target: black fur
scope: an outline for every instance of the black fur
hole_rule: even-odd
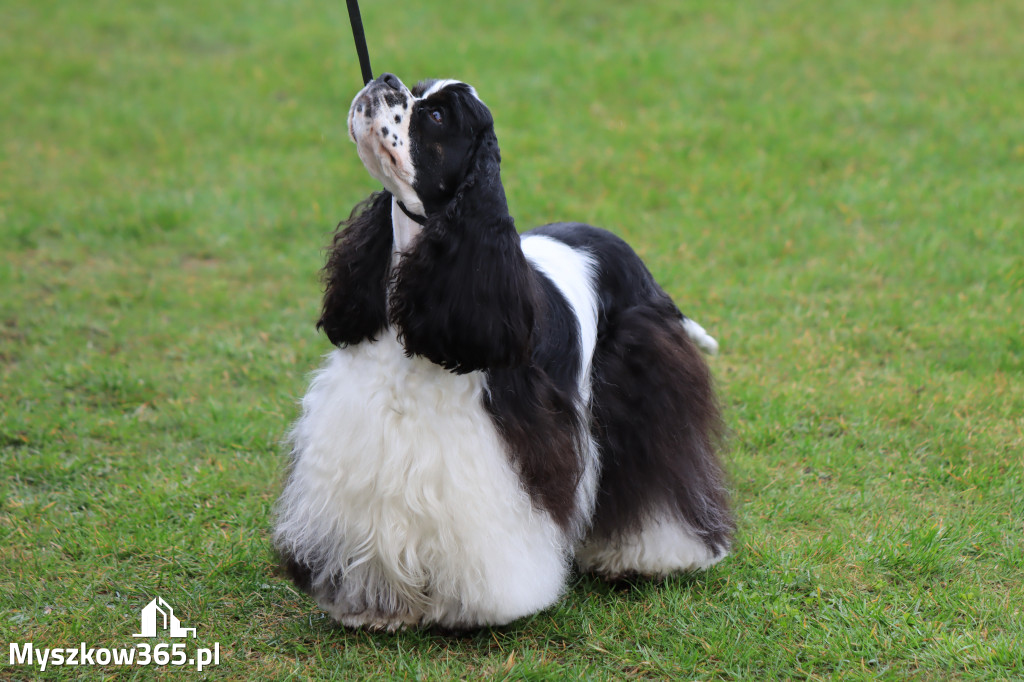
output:
[[[485,170],[487,175],[496,178],[500,160],[491,113],[466,84],[454,82],[414,105],[409,124],[411,155],[417,172],[414,188],[428,216],[450,207],[453,199],[466,189],[462,184],[468,173],[475,171],[480,176],[480,160],[491,164]],[[487,208],[493,209],[494,215],[508,216],[503,190],[499,182],[497,187],[482,188],[495,203]],[[432,82],[420,83],[413,91],[423,93]],[[479,148],[484,143],[488,148],[483,159],[479,155]],[[440,115],[440,123],[434,117]]]
[[[581,367],[580,332],[571,308],[558,288],[542,274],[536,273],[535,286],[539,293],[530,362],[517,368],[488,370],[486,406],[508,446],[509,452],[527,489],[538,507],[547,511],[564,528],[568,529],[577,519],[576,490],[583,471],[583,463],[578,455],[584,430],[583,418],[576,406],[579,399],[578,379]]]
[[[327,262],[322,271],[325,284],[322,312],[317,325],[335,345],[357,344],[365,340],[374,340],[387,325],[386,290],[393,247],[393,235],[391,213],[392,195],[385,190],[374,194],[355,207],[349,219],[339,225],[339,229],[334,235]]]
[[[592,429],[601,450],[601,474],[592,535],[610,540],[624,533],[637,531],[653,513],[666,511],[686,521],[713,552],[726,551],[734,526],[722,469],[716,455],[722,437],[722,423],[708,366],[681,324],[684,317],[627,243],[608,232],[586,225],[561,223],[538,228],[531,233],[553,237],[571,246],[589,252],[597,259],[599,287],[598,336],[593,363]]]
[[[280,570],[284,572],[295,584],[301,590],[308,593],[312,592],[314,578],[317,572],[313,568],[297,559],[288,551],[282,548],[277,548]]]
[[[391,291],[390,321],[394,324],[408,353],[423,356],[455,373],[521,366],[529,357],[535,305],[534,274],[521,251],[520,238],[509,215],[499,172],[500,156],[492,128],[484,131],[470,170],[443,211],[427,215],[427,221],[412,250],[401,258]]]

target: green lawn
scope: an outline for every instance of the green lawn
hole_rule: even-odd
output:
[[[673,2],[363,2],[372,65],[405,79],[449,75],[473,83],[496,117],[510,205],[520,228],[563,218],[609,227],[630,240],[683,308],[719,339],[723,353],[712,360],[730,428],[729,463],[740,519],[735,555],[706,574],[619,587],[580,577],[556,608],[507,627],[456,640],[432,633],[375,635],[339,630],[277,573],[267,532],[286,454],[281,442],[310,373],[330,344],[315,332],[323,248],[335,223],[375,187],[347,139],[344,118],[360,79],[343,2],[0,1],[0,644],[32,642],[38,647],[132,647],[143,605],[161,595],[199,636],[188,646],[221,646],[221,662],[202,674],[217,679],[617,679],[1023,679],[1024,668],[1024,5],[1017,0]],[[169,668],[52,667],[45,676],[147,678]],[[31,666],[9,666],[5,653],[0,678],[36,678]]]

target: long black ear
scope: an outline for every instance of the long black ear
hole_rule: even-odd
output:
[[[468,174],[445,209],[429,218],[411,251],[404,255],[398,266],[390,301],[390,319],[398,330],[407,353],[420,355],[457,373],[519,365],[528,359],[534,314],[532,279],[535,275],[527,263],[508,208],[500,178],[500,154],[493,128],[482,133]]]
[[[322,312],[316,328],[323,330],[334,345],[355,344],[367,339],[372,340],[387,326],[386,291],[393,246],[393,232],[391,215],[392,195],[385,190],[373,194],[355,207],[349,219],[340,224],[334,235],[327,262],[322,272],[325,285]]]

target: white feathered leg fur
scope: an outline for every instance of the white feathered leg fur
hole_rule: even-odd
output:
[[[504,447],[482,403],[483,373],[455,375],[421,358],[408,358],[390,330],[379,341],[333,350],[314,379],[302,403],[303,411],[291,434],[293,457],[289,479],[279,502],[275,545],[313,569],[310,590],[322,609],[347,626],[395,629],[410,624],[435,623],[449,628],[505,623],[550,606],[561,594],[571,562],[571,542],[547,513],[536,510],[505,455]]]
[[[590,539],[585,540],[576,548],[575,559],[581,570],[594,573],[611,580],[634,575],[653,577],[664,577],[674,573],[706,569],[725,558],[726,552],[715,554],[683,523],[665,518],[655,518],[647,521],[639,532],[626,535],[611,541],[596,542]]]

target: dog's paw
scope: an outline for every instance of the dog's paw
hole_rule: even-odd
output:
[[[340,615],[337,620],[344,626],[355,629],[362,629],[372,632],[387,632],[391,633],[403,631],[410,627],[418,626],[421,621],[420,617],[411,613],[383,613],[372,609],[358,613]]]

